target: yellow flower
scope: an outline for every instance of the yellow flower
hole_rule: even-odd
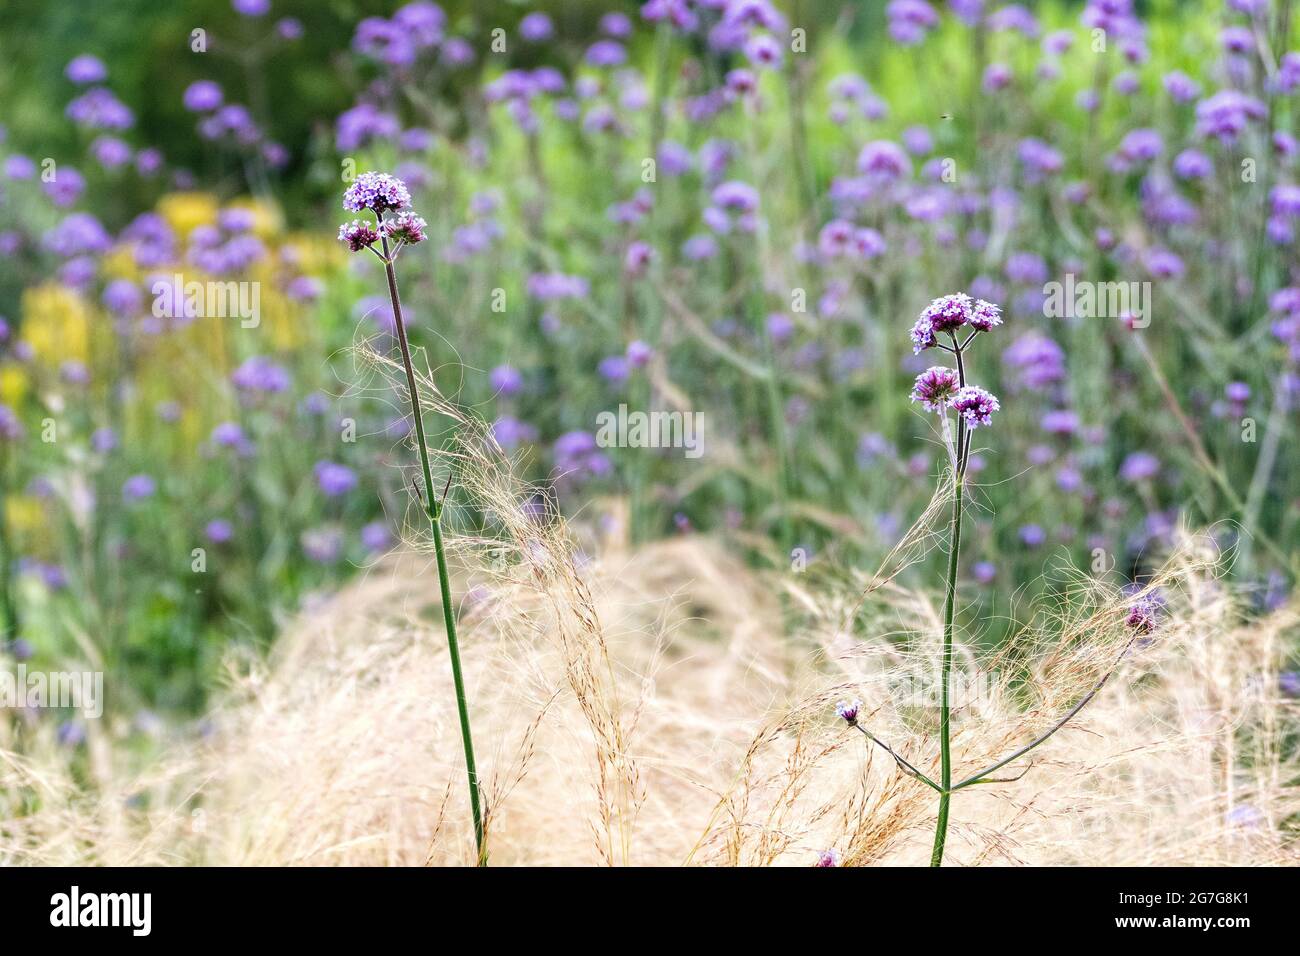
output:
[[[115,247],[103,256],[101,260],[103,273],[106,279],[127,279],[139,282],[143,274],[136,264],[133,250],[129,244],[122,244]]]
[[[17,405],[27,393],[29,384],[27,372],[21,365],[8,365],[0,369],[0,401],[12,407]]]
[[[218,213],[219,205],[215,196],[201,192],[182,192],[165,194],[158,202],[157,210],[182,239],[198,226],[214,223]]]
[[[347,262],[347,254],[343,245],[331,237],[327,239],[315,234],[301,233],[292,233],[287,236],[283,246],[282,258],[291,258],[302,272],[308,275],[320,277],[340,269]]]
[[[75,292],[52,281],[24,290],[21,301],[23,320],[21,331],[23,340],[30,344],[35,357],[46,365],[56,366],[67,360],[89,363],[92,310],[90,306]]]
[[[46,527],[47,523],[43,503],[38,499],[29,495],[10,495],[5,498],[5,513],[7,525],[10,530],[20,536]]]

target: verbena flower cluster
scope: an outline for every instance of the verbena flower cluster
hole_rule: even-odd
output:
[[[404,209],[410,207],[410,194],[406,184],[401,180],[389,174],[372,172],[366,172],[359,175],[345,191],[343,205],[345,210],[356,212],[368,210],[380,215],[386,211]]]
[[[939,343],[938,336],[943,333],[953,333],[967,327],[974,332],[986,332],[1002,323],[1000,307],[981,299],[973,299],[965,293],[956,293],[937,298],[920,315],[911,332],[914,352],[918,353],[924,350],[936,347]]]
[[[375,225],[359,218],[339,225],[338,239],[346,243],[353,252],[372,247],[381,239],[395,243],[398,247],[423,242],[426,238],[427,221],[410,210],[410,190],[403,180],[385,173],[367,172],[362,174],[344,191],[343,208],[353,212],[370,211],[376,215]],[[385,212],[395,214],[385,219]],[[390,250],[390,257],[396,254],[394,250]]]
[[[914,353],[933,348],[941,348],[960,356],[978,334],[989,331],[1002,324],[1001,311],[997,305],[961,292],[937,298],[921,313],[911,331]],[[926,411],[939,412],[951,409],[972,429],[992,424],[992,414],[1000,410],[1000,402],[991,392],[979,386],[963,383],[960,372],[944,366],[933,366],[916,376],[910,400],[919,403]],[[944,345],[940,338],[945,336],[950,344]]]

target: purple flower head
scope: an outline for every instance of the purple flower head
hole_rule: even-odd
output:
[[[634,368],[643,368],[648,365],[653,358],[655,353],[654,348],[642,340],[634,340],[628,344],[625,354],[629,364]]]
[[[232,540],[234,532],[233,526],[227,519],[214,519],[205,526],[205,535],[213,544],[224,544]]]
[[[395,218],[385,221],[381,226],[381,232],[391,240],[408,245],[423,242],[427,237],[425,231],[427,224],[425,220],[409,210],[402,210]]]
[[[393,534],[385,523],[381,521],[376,521],[367,524],[361,528],[360,539],[363,546],[372,553],[380,553],[388,551],[392,547],[394,540]]]
[[[837,850],[833,848],[820,853],[814,866],[821,868],[836,867],[840,866],[840,856]]]
[[[531,425],[511,416],[501,416],[495,420],[492,426],[492,435],[494,439],[503,449],[508,451],[522,444],[534,443],[538,437],[537,430]]]
[[[1057,409],[1045,413],[1040,420],[1040,427],[1049,434],[1061,436],[1069,436],[1075,434],[1078,430],[1080,425],[1078,415],[1073,411],[1066,409]]]
[[[959,386],[959,378],[954,370],[944,367],[934,366],[917,376],[912,392],[911,400],[920,403],[926,411],[937,412],[942,411],[955,394]]]
[[[923,41],[927,32],[938,24],[938,15],[926,0],[890,0],[886,7],[890,37],[900,45],[909,46],[917,45]]]
[[[101,454],[106,454],[116,449],[118,444],[116,433],[110,428],[104,427],[93,432],[91,436],[91,446],[94,451]]]
[[[1180,257],[1171,251],[1163,248],[1155,248],[1148,252],[1146,258],[1146,267],[1154,278],[1177,278],[1184,273],[1185,267]]]
[[[782,50],[780,45],[772,36],[765,34],[755,34],[744,44],[744,52],[749,61],[756,66],[768,68],[779,66],[782,59]]]
[[[494,367],[489,374],[489,382],[494,391],[500,396],[512,396],[518,394],[523,388],[523,375],[515,368],[507,363]]]
[[[1122,463],[1119,472],[1120,477],[1125,481],[1132,483],[1153,479],[1159,472],[1160,468],[1159,460],[1153,455],[1144,451],[1138,451],[1129,454]]]
[[[65,76],[75,84],[84,85],[102,82],[107,78],[107,70],[103,62],[98,58],[89,54],[82,54],[71,60],[65,68]]]
[[[1130,607],[1126,622],[1128,627],[1141,635],[1148,635],[1156,629],[1158,621],[1157,617],[1159,608],[1156,602],[1149,598],[1141,598]]]
[[[1023,544],[1030,548],[1036,548],[1041,546],[1046,540],[1047,536],[1045,531],[1040,525],[1034,524],[1028,524],[1021,527],[1018,532],[1019,537]]]
[[[236,13],[246,17],[254,18],[266,15],[270,9],[270,0],[232,0],[232,7]]]
[[[561,435],[554,444],[553,449],[556,469],[560,476],[572,480],[580,480],[607,476],[613,471],[613,465],[609,458],[601,451],[593,434],[582,431],[573,431]]]
[[[895,180],[911,176],[911,162],[903,148],[890,140],[881,140],[868,143],[862,148],[857,160],[857,171],[883,181]]]
[[[951,332],[971,322],[973,305],[971,297],[963,293],[954,293],[937,298],[922,311],[911,332],[915,354],[937,345],[936,334],[944,332]],[[989,307],[994,309],[993,315],[996,315],[996,307]],[[985,312],[986,321],[990,313]]]
[[[585,278],[561,273],[537,273],[529,276],[526,285],[529,295],[542,300],[551,300],[567,298],[584,298],[588,295],[590,288],[589,282]]]
[[[862,705],[860,700],[856,699],[852,701],[840,701],[836,707],[836,715],[851,725],[856,723]]]
[[[89,213],[79,212],[68,215],[56,226],[45,234],[43,241],[47,249],[63,257],[71,257],[86,254],[96,254],[106,252],[112,243],[111,238],[98,219]]]
[[[231,381],[241,392],[270,394],[287,391],[290,385],[290,376],[286,369],[265,356],[254,356],[244,361],[231,375]]]
[[[1186,74],[1180,71],[1174,71],[1163,76],[1163,84],[1166,91],[1173,100],[1178,103],[1186,103],[1190,102],[1200,95],[1201,89],[1199,84]]]
[[[524,16],[519,23],[519,32],[521,37],[528,42],[537,43],[550,39],[554,31],[553,24],[550,17],[540,12],[533,12]]]
[[[345,192],[343,206],[345,210],[356,212],[368,209],[378,214],[391,210],[406,209],[410,204],[410,195],[405,183],[395,177],[384,173],[366,172],[359,175]]]
[[[215,426],[211,434],[211,441],[216,447],[231,449],[243,454],[251,452],[251,445],[248,441],[241,426],[234,422],[224,422]]]
[[[596,67],[605,67],[620,66],[626,61],[627,55],[625,48],[618,42],[608,39],[603,39],[597,41],[588,48],[585,55],[586,63]]]
[[[1196,127],[1198,135],[1207,138],[1215,138],[1227,145],[1235,143],[1250,121],[1260,121],[1267,117],[1267,108],[1258,100],[1233,89],[1225,89],[1198,103],[1196,109]]]
[[[23,427],[18,417],[8,405],[0,405],[0,441],[15,442],[22,439],[24,432]]]
[[[104,87],[93,87],[70,102],[66,108],[65,113],[77,125],[87,128],[114,130],[129,129],[134,123],[134,116],[131,110]]]
[[[958,390],[949,403],[951,408],[964,418],[968,427],[972,429],[991,424],[991,414],[1000,410],[1000,404],[997,398],[981,387],[968,385]]]
[[[355,252],[368,247],[379,240],[379,234],[373,225],[361,220],[352,220],[351,222],[340,224],[338,236],[339,240],[347,243],[351,251]]]
[[[199,80],[189,85],[184,92],[182,99],[184,107],[189,111],[198,113],[209,112],[220,107],[223,102],[223,91],[217,83],[209,80]]]
[[[86,738],[85,726],[81,721],[71,720],[60,724],[56,732],[56,739],[59,745],[69,748],[76,748],[83,744]]]
[[[352,490],[357,484],[358,480],[354,471],[346,466],[330,461],[322,461],[317,463],[314,469],[318,485],[322,493],[328,497],[339,497]]]
[[[1058,173],[1062,170],[1064,161],[1061,153],[1041,139],[1030,137],[1021,141],[1018,148],[1019,159],[1026,171],[1026,178],[1031,181],[1037,181],[1046,176]]]
[[[987,332],[1002,324],[1001,312],[1000,307],[982,299],[977,299],[971,307],[969,322],[970,326],[980,332]]]
[[[25,180],[32,179],[36,173],[36,165],[34,161],[22,154],[12,154],[5,160],[5,176],[12,180]]]
[[[624,259],[624,268],[628,275],[635,277],[644,275],[655,256],[655,250],[648,244],[639,240],[634,240],[627,248]]]
[[[138,474],[130,477],[125,481],[122,487],[123,499],[127,502],[139,501],[153,496],[156,491],[156,484],[153,478],[146,474]]]
[[[1172,168],[1175,175],[1182,179],[1202,179],[1207,177],[1213,172],[1213,165],[1211,160],[1205,153],[1189,148],[1179,153],[1173,160]]]
[[[982,87],[985,92],[993,93],[1004,89],[1010,85],[1013,75],[1010,67],[1002,63],[992,63],[985,70],[982,80]]]
[[[692,261],[703,261],[714,258],[718,252],[718,244],[712,235],[704,234],[698,234],[689,238],[683,243],[682,250],[683,257]]]
[[[613,355],[602,359],[598,364],[597,370],[601,377],[612,384],[620,384],[627,380],[630,373],[629,364],[624,355]]]

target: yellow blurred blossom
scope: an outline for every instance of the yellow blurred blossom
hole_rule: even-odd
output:
[[[181,239],[185,238],[197,226],[214,223],[217,217],[219,206],[217,199],[212,194],[201,192],[181,192],[165,194],[158,202],[157,210]]]
[[[53,282],[23,290],[21,302],[23,316],[22,337],[31,347],[36,360],[53,367],[71,359],[89,364],[92,310],[82,297],[72,290]]]
[[[320,277],[338,270],[347,262],[346,247],[331,236],[327,238],[317,234],[296,232],[286,236],[282,249],[282,258],[297,265],[298,269],[304,274]]]
[[[29,384],[28,376],[25,368],[19,365],[11,365],[0,368],[0,401],[12,407],[18,404],[27,393]]]
[[[25,535],[47,527],[47,520],[43,503],[38,499],[29,495],[10,495],[5,498],[5,515],[8,528],[17,535]]]

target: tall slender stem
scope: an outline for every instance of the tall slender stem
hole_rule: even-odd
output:
[[[395,271],[386,236],[382,241],[384,263],[397,334],[407,381],[424,481],[424,506],[432,528],[443,612],[465,758],[477,853],[477,864],[484,867],[487,862],[480,798],[480,788],[476,767],[453,608],[441,523],[443,502],[436,498],[415,377],[402,313]]]
[[[951,519],[947,575],[945,592],[941,681],[940,743],[941,752],[940,800],[931,859],[931,867],[941,867],[946,840],[952,779],[950,675],[952,662],[952,639],[961,533],[964,476],[967,456],[966,423],[959,415],[953,480],[955,485]],[[964,387],[966,382],[962,348],[954,336],[953,349],[958,371],[959,387]]]
[[[950,690],[950,675],[952,659],[952,635],[962,514],[962,478],[960,471],[955,478],[956,482],[951,521],[951,535],[945,599],[941,683],[942,693],[940,723],[941,769],[940,781],[941,793],[930,866],[941,866],[945,844],[949,812],[951,777],[950,725],[951,721]]]

